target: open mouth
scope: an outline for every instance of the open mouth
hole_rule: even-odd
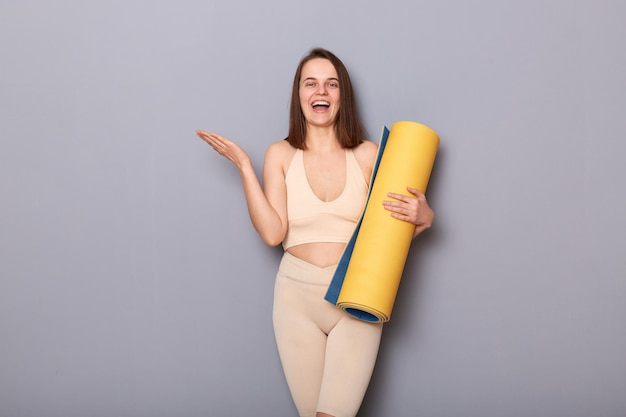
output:
[[[315,109],[327,109],[330,107],[330,103],[326,101],[318,100],[319,101],[315,101],[312,103],[312,107]]]

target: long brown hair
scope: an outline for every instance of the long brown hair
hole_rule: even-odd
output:
[[[289,133],[286,139],[292,146],[301,149],[305,149],[306,125],[299,99],[300,80],[303,66],[309,61],[316,58],[323,58],[331,62],[338,74],[340,90],[340,106],[334,128],[340,144],[344,148],[352,148],[363,142],[366,138],[366,133],[359,118],[354,93],[348,71],[340,59],[329,51],[321,48],[314,48],[299,63],[294,77],[291,98],[289,120]]]

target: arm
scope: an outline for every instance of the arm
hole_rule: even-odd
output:
[[[248,154],[235,143],[217,134],[198,130],[197,135],[211,146],[221,155],[227,158],[237,166],[241,179],[251,221],[264,243],[274,247],[281,243],[287,231],[286,204],[286,193],[284,183],[284,176],[281,159],[282,154],[278,146],[273,145],[268,148],[265,159],[263,174],[266,189],[262,189],[254,170]]]
[[[391,212],[391,216],[397,219],[413,223],[416,227],[412,238],[414,238],[432,225],[434,218],[434,214],[427,201],[423,193],[416,189],[411,187],[407,187],[408,192],[416,197],[413,197],[395,193],[387,193],[387,196],[395,200],[392,201],[384,201],[383,205],[385,209]],[[355,148],[355,155],[364,173],[367,182],[369,181],[378,151],[378,145],[367,141]]]

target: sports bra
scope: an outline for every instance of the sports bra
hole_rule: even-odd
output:
[[[304,166],[303,151],[299,148],[295,153],[289,166],[286,175],[288,230],[282,245],[285,250],[293,246],[309,243],[326,242],[347,243],[353,233],[362,212],[368,194],[368,185],[351,148],[345,150],[346,160],[346,179],[344,189],[340,195],[332,201],[324,202],[317,197],[309,185]]]

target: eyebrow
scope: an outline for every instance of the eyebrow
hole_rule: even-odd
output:
[[[309,80],[312,80],[317,81],[318,79],[314,77],[308,77],[304,79],[303,78],[302,82]],[[325,80],[328,81],[332,81],[330,80],[339,81],[338,78],[332,77],[329,78]]]

